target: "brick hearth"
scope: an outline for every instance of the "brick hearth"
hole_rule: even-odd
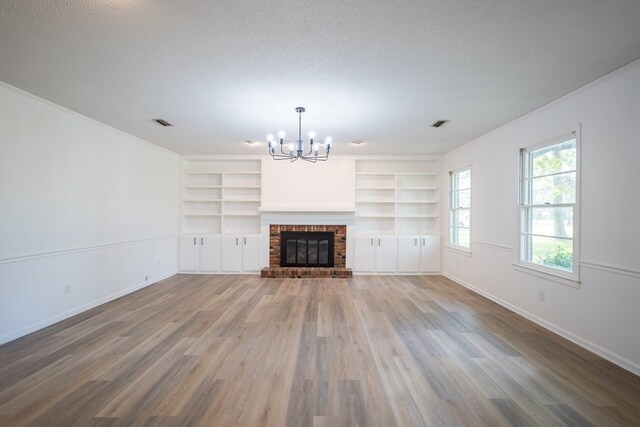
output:
[[[262,269],[261,277],[278,278],[347,278],[352,277],[352,270],[346,267],[346,225],[270,225],[269,258],[269,267]],[[334,268],[305,267],[280,267],[280,233],[283,231],[328,232],[334,232]]]

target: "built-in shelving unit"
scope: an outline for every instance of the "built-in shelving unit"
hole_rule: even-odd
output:
[[[191,158],[187,157],[182,160],[182,193],[181,203],[182,233],[233,234],[260,234],[261,174],[261,159],[211,159],[199,157]]]
[[[439,234],[439,160],[356,160],[356,235],[406,235]]]

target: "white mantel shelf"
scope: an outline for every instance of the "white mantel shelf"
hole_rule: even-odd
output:
[[[305,213],[355,213],[355,208],[305,208],[293,207],[295,208],[287,207],[260,207],[259,210],[264,213],[271,213],[275,212],[280,213],[296,213],[298,212]]]
[[[261,217],[261,221],[263,225],[278,224],[303,225],[354,225],[355,221],[355,208],[350,207],[346,208],[310,208],[288,207],[260,207]]]

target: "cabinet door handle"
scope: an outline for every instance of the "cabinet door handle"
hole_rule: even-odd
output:
[[[380,246],[381,242],[380,243],[381,239],[379,237],[378,240],[378,246]]]
[[[371,246],[373,246],[374,245],[373,240],[375,239],[371,238]]]
[[[426,238],[423,238],[422,241],[422,245],[425,246],[426,240]]]
[[[196,245],[196,237],[194,237],[194,241],[193,244]]]
[[[418,238],[414,239],[414,246],[417,246],[417,239]]]
[[[247,243],[246,237],[243,238],[244,242],[244,245],[248,244]]]
[[[201,245],[205,244],[204,243],[204,240],[202,236],[201,238]]]
[[[236,239],[236,245],[240,244],[239,243],[239,239],[237,237]]]

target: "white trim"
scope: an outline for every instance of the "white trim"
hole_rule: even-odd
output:
[[[471,249],[465,247],[452,245],[450,244],[446,244],[445,247],[448,251],[471,257],[472,255]]]
[[[444,276],[463,286],[520,315],[548,330],[586,349],[636,375],[640,375],[640,365],[637,364],[608,350],[580,336],[566,330],[537,316],[487,292],[465,281],[447,273],[443,273]]]
[[[353,276],[433,276],[442,275],[442,272],[438,271],[420,272],[374,272],[370,271],[366,272],[359,272],[353,271]]]
[[[526,150],[529,153],[533,151],[537,151],[541,149],[546,148],[550,146],[556,145],[576,139],[577,141],[577,130],[572,130],[556,137],[548,138],[544,140],[527,146],[522,148]],[[528,177],[529,179],[547,176],[549,175],[539,175],[541,176]],[[574,172],[577,170],[573,169],[565,172]]]
[[[468,211],[471,225],[472,208],[473,204],[472,202],[473,194],[471,189],[472,185],[471,181],[473,176],[471,164],[470,163],[457,169],[448,172],[448,201],[447,220],[448,224],[447,237],[447,246],[445,247],[463,252],[467,250],[471,254],[471,245],[472,231],[471,226],[467,227],[459,227],[461,226],[451,224],[451,217],[455,212]],[[469,230],[469,248],[451,242],[453,235],[451,231],[465,229]],[[459,188],[453,189],[452,181],[454,176],[466,171],[469,170],[469,187],[462,189]],[[454,207],[452,202],[454,193],[458,194],[464,191],[469,191],[469,205],[465,207]]]
[[[19,94],[58,110],[64,112],[71,114],[76,117],[80,118],[115,132],[121,135],[132,138],[153,148],[167,152],[177,156],[180,156],[177,152],[156,144],[134,135],[84,115],[80,113],[26,91],[2,81],[0,81],[0,86]]]
[[[632,268],[616,266],[607,264],[599,263],[591,261],[584,260],[580,260],[580,265],[584,267],[600,270],[617,274],[633,277],[640,277],[640,270],[632,269]]]
[[[174,238],[177,239],[178,234],[171,234],[167,235],[146,238],[117,242],[72,248],[57,250],[53,251],[19,255],[11,256],[3,258],[0,258],[0,265],[46,257],[78,253],[100,249],[116,247],[148,242],[156,241]]]
[[[580,282],[580,267],[579,263],[580,251],[580,241],[581,185],[581,123],[579,122],[572,131],[566,132],[561,135],[533,144],[518,149],[518,179],[517,206],[518,210],[517,217],[517,230],[513,263],[515,269],[521,272],[531,274],[570,286],[577,287]],[[571,238],[573,247],[572,256],[573,271],[569,272],[523,260],[523,241],[522,236],[529,236],[533,234],[523,232],[523,213],[525,209],[529,209],[537,205],[525,204],[523,198],[525,184],[529,179],[527,175],[530,152],[571,140],[575,140],[576,153],[575,186],[575,204],[552,204],[540,206],[548,208],[573,206],[573,234]],[[539,236],[554,238],[556,236]]]
[[[356,211],[354,207],[336,208],[312,208],[314,207],[306,208],[276,207],[260,207],[259,211],[263,213],[318,213],[322,214],[329,213],[353,213]]]
[[[268,226],[274,224],[289,225],[355,225],[355,211],[351,209],[340,211],[333,210],[327,211],[310,210],[306,211],[298,209],[276,210],[267,209],[261,212],[261,226]]]
[[[531,275],[575,288],[579,288],[580,280],[576,279],[549,271],[542,270],[541,267],[536,264],[529,263],[525,264],[521,262],[512,264],[515,270],[523,273]],[[578,266],[576,265],[576,270],[579,270]]]
[[[490,131],[480,135],[458,146],[443,154],[443,155],[455,152],[470,143],[498,132],[524,120],[536,114],[552,107],[576,96],[594,87],[596,87],[620,75],[637,67],[640,67],[640,59],[636,60],[593,81],[569,93],[546,104],[522,115]]]
[[[472,240],[471,242],[472,244],[490,248],[509,252],[513,251],[513,248],[508,246],[500,245],[493,243],[480,241],[476,241]]]
[[[142,282],[104,297],[98,299],[79,307],[75,307],[72,309],[37,322],[0,337],[0,345],[14,340],[49,326],[66,319],[101,305],[138,290],[154,284],[176,274],[176,271],[171,272]]]

